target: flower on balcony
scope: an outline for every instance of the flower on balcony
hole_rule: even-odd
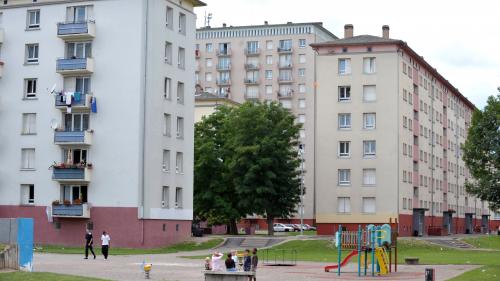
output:
[[[64,205],[71,205],[71,201],[69,200],[65,200],[63,201]]]
[[[59,200],[54,200],[52,203],[52,205],[60,205],[61,204]]]
[[[78,199],[73,200],[73,204],[76,205],[81,205],[82,203],[81,199],[77,198]]]
[[[55,162],[48,168],[65,169],[79,169],[86,168],[90,169],[93,167],[92,163],[88,163],[84,161],[79,162],[81,163],[75,163],[77,164],[71,163],[59,163]]]

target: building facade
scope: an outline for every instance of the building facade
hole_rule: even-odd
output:
[[[306,223],[313,224],[315,213],[315,190],[314,175],[315,171],[314,146],[314,125],[315,91],[314,87],[316,54],[308,44],[333,40],[337,37],[324,28],[321,23],[291,23],[270,25],[266,21],[264,25],[248,26],[225,26],[217,28],[206,27],[197,30],[196,39],[196,80],[204,91],[224,99],[229,99],[239,103],[247,101],[278,101],[297,116],[297,122],[303,126],[300,132],[300,140],[305,149],[305,179],[304,216]],[[256,222],[264,226],[263,219]]]
[[[122,0],[118,1],[8,0],[0,4],[0,141],[0,217],[33,217],[35,221],[35,244],[81,245],[86,227],[97,233],[106,230],[117,247],[154,247],[174,243],[189,237],[191,232],[193,181],[193,138],[194,98],[189,89],[194,89],[194,61],[195,21],[194,7],[205,4],[199,1]]]
[[[389,27],[384,25],[381,37],[368,35],[353,36],[353,25],[346,25],[344,39],[311,45],[319,54],[317,58],[316,143],[316,180],[317,206],[316,219],[319,234],[333,234],[341,224],[351,229],[357,229],[358,224],[399,222],[399,233],[404,236],[413,235],[468,233],[475,231],[486,231],[488,226],[497,226],[498,221],[490,222],[488,205],[465,191],[465,181],[472,178],[462,159],[461,145],[465,142],[475,106],[428,63],[404,42],[389,38]]]

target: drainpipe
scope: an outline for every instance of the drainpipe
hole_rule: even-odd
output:
[[[399,170],[400,166],[399,160],[400,156],[399,154],[400,150],[400,141],[399,137],[400,133],[399,116],[399,90],[400,85],[399,81],[400,69],[400,63],[401,65],[400,56],[401,48],[399,47],[397,51],[397,62],[396,85],[396,101],[397,107],[396,105],[397,115],[397,132],[396,136],[397,146],[397,151],[396,155],[397,167],[396,186],[397,190],[396,195],[396,205],[397,209],[396,210],[398,223],[397,224],[398,230],[397,228],[398,233],[400,232],[399,225],[399,218],[400,212],[399,207],[400,187],[399,189],[400,181],[400,174]],[[413,186],[412,188],[412,205],[413,203]],[[412,222],[413,220],[413,214],[412,216]],[[412,172],[413,170],[413,165],[412,166]],[[413,164],[413,159],[411,163]]]

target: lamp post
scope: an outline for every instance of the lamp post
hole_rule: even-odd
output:
[[[302,143],[299,146],[299,152],[301,163],[300,183],[300,209],[299,207],[300,215],[300,222],[301,220],[300,229],[300,235],[303,236],[303,231],[304,223],[303,219],[304,213],[304,204],[303,200],[304,192],[304,183],[303,185],[304,177],[304,165],[303,167],[304,160],[303,153],[304,155],[303,147]]]

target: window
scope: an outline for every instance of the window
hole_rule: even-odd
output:
[[[36,29],[40,27],[40,10],[28,10],[27,15],[27,29]]]
[[[337,89],[339,89],[339,95],[338,93],[339,99],[338,97],[339,101],[350,101],[351,99],[350,86],[341,86]]]
[[[306,39],[299,39],[299,48],[306,48]]]
[[[206,67],[212,67],[213,63],[212,64],[212,59],[211,58],[207,58],[206,61]]]
[[[298,77],[304,77],[305,75],[305,68],[299,68],[298,71]]]
[[[292,48],[292,41],[291,39],[287,39],[285,40],[280,40],[279,42],[279,46],[278,51],[290,51]]]
[[[24,98],[28,99],[35,98],[36,98],[37,90],[37,79],[26,79],[25,82],[25,89]]]
[[[87,7],[85,6],[72,6],[74,7],[69,7],[68,11],[69,21],[75,23],[82,23],[87,21]]]
[[[304,99],[299,99],[298,102],[298,108],[302,109],[306,108],[306,100]]]
[[[247,44],[247,53],[250,54],[258,54],[259,52],[259,42],[257,41],[248,41]]]
[[[304,129],[300,129],[299,132],[300,139],[301,138],[305,138],[305,130]]]
[[[372,102],[376,101],[376,86],[374,85],[364,85],[363,88],[363,101],[366,102]]]
[[[280,103],[281,104],[283,108],[287,109],[291,109],[292,105],[291,100],[281,100]]]
[[[265,72],[265,76],[266,80],[271,80],[273,79],[273,75],[272,70],[266,70]]]
[[[30,205],[35,203],[34,189],[34,185],[30,184],[25,184],[21,185],[21,205]]]
[[[182,13],[179,13],[179,33],[186,35],[186,15]]]
[[[366,156],[375,156],[376,154],[376,141],[372,140],[368,140],[370,141],[363,141],[363,155]]]
[[[298,123],[303,124],[305,123],[306,119],[306,118],[305,114],[299,114],[298,117]]]
[[[363,128],[366,129],[375,129],[376,125],[376,113],[364,113],[363,116]]]
[[[339,75],[347,75],[351,73],[351,68],[350,59],[339,59],[338,62],[338,71]]]
[[[407,120],[408,120],[406,116],[403,116],[403,128],[407,128],[408,125],[406,124],[408,123]]]
[[[87,158],[88,152],[86,149],[72,149],[64,148],[63,151],[62,158],[64,163],[77,164],[78,164],[82,162],[87,162]]]
[[[165,113],[164,114],[164,121],[163,134],[166,136],[170,137],[171,135],[171,114]]]
[[[179,47],[178,52],[178,68],[183,69],[185,69],[185,49],[181,47]]]
[[[273,41],[271,40],[267,40],[266,43],[266,49],[269,50],[273,50]]]
[[[177,129],[176,134],[177,138],[183,138],[184,136],[184,118],[180,117],[177,117]]]
[[[39,59],[39,45],[37,44],[27,44],[26,47],[26,58],[25,62],[28,64],[34,64],[38,63]]]
[[[349,169],[339,169],[338,172],[338,185],[343,186],[352,184],[351,183],[351,170]]]
[[[182,174],[184,172],[183,167],[183,153],[181,152],[177,152],[176,155],[176,173],[180,173]]]
[[[167,186],[163,186],[162,189],[162,196],[161,207],[164,208],[169,208],[169,197],[170,199],[169,192],[170,194],[169,187]]]
[[[36,113],[25,113],[23,114],[22,127],[22,134],[28,135],[32,134],[36,134]]]
[[[77,77],[75,80],[75,92],[79,92],[85,94],[87,94],[91,92],[91,78],[87,77]]]
[[[205,49],[207,53],[209,53],[213,52],[213,44],[211,43],[206,43],[205,45]]]
[[[175,208],[182,208],[182,188],[180,187],[176,187],[175,202]]]
[[[375,197],[363,197],[362,200],[362,212],[365,213],[375,213],[376,211],[376,202]]]
[[[178,82],[177,87],[177,103],[180,104],[184,104],[184,83],[180,82]]]
[[[299,54],[299,63],[306,63],[306,55],[304,54]]]
[[[167,172],[171,171],[170,170],[170,150],[163,150],[163,156],[162,167],[162,171]]]
[[[170,100],[171,98],[172,87],[172,83],[171,78],[166,77],[164,80],[164,98]]]
[[[69,113],[64,115],[64,126],[65,131],[72,131],[74,132],[79,131],[83,131],[88,130],[89,126],[89,114],[69,114]]]
[[[298,85],[299,91],[299,93],[306,93],[306,85],[304,84],[300,84]]]
[[[165,58],[164,58],[166,63],[171,64],[172,64],[172,51],[173,53],[172,47],[172,43],[170,42],[165,42]]]
[[[169,29],[173,29],[173,8],[168,6],[166,8],[166,25]]]
[[[210,72],[206,72],[205,75],[205,81],[207,82],[211,82],[212,80],[212,73]]]
[[[268,65],[272,65],[273,63],[273,59],[272,55],[267,55],[266,58],[266,64]]]
[[[376,185],[376,169],[363,169],[363,185],[369,185],[371,186]]]
[[[364,58],[363,61],[363,72],[367,74],[375,73],[376,72],[375,63],[375,58],[373,57],[369,57],[371,58]]]
[[[34,170],[35,168],[35,149],[33,148],[23,148],[21,151],[21,169],[24,170]]]
[[[339,156],[342,157],[350,157],[350,142],[348,141],[340,141],[339,144]]]
[[[407,199],[405,198],[403,198],[403,204],[402,202],[403,208],[403,209],[407,209]]]
[[[337,201],[338,207],[338,213],[349,213],[351,212],[350,201],[350,197],[338,197]]]
[[[351,128],[351,114],[349,113],[342,113],[338,114],[338,127],[341,129],[347,129]]]
[[[402,70],[404,74],[407,74],[407,66],[405,62],[403,62],[403,65]]]
[[[266,85],[265,87],[265,91],[266,95],[272,95],[272,85]]]

